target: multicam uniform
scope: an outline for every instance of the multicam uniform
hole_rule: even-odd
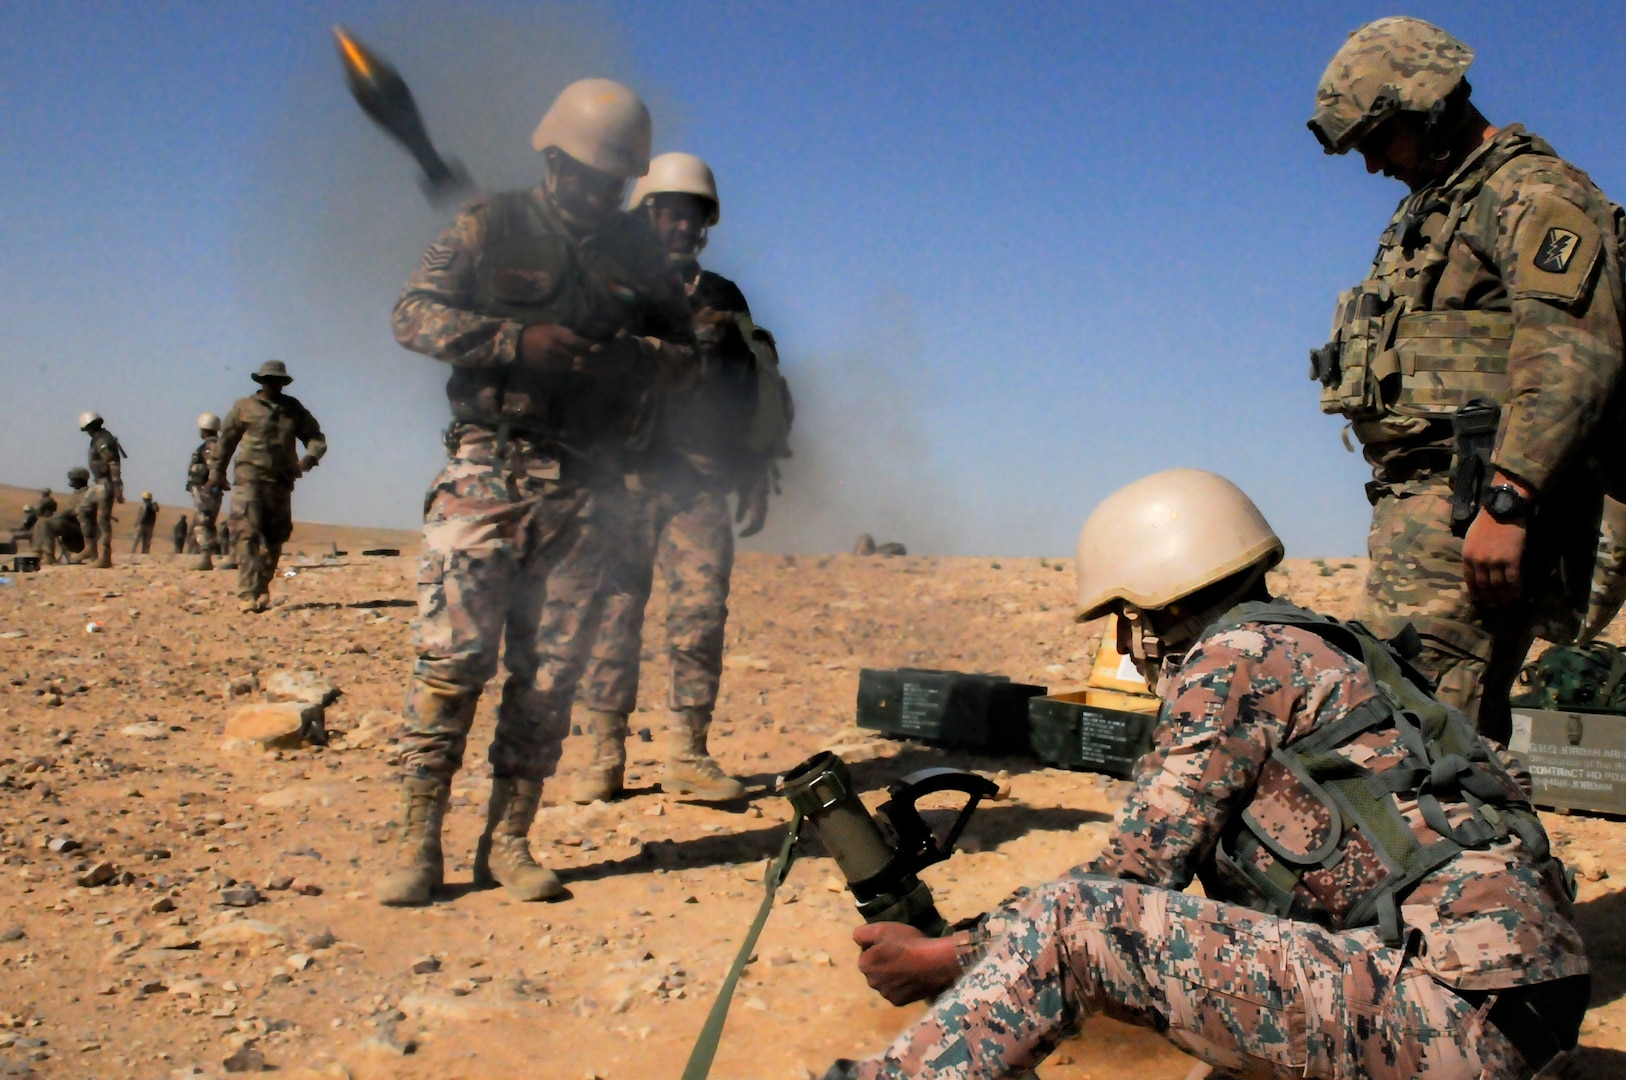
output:
[[[87,465],[92,479],[76,505],[81,534],[87,545],[94,544],[98,547],[102,561],[110,561],[113,506],[123,494],[121,464],[124,452],[118,440],[103,426],[90,435]]]
[[[221,503],[221,492],[210,484],[210,465],[220,438],[216,433],[205,437],[194,451],[189,462],[186,488],[194,501],[193,538],[198,551],[213,554],[222,552],[217,543],[216,523]]]
[[[728,593],[734,556],[734,535],[728,503],[729,492],[747,490],[768,466],[768,456],[749,451],[744,443],[755,406],[754,358],[746,334],[755,332],[745,298],[734,282],[691,263],[683,273],[691,311],[725,317],[695,326],[701,367],[694,382],[664,399],[658,439],[627,478],[626,517],[629,524],[616,546],[613,570],[606,576],[600,625],[585,675],[583,699],[590,709],[625,715],[636,707],[644,614],[657,564],[668,589],[666,637],[672,672],[668,705],[674,710],[695,709],[709,713],[715,705],[721,676]]]
[[[1060,880],[1019,894],[957,937],[964,977],[880,1057],[858,1064],[852,1076],[932,1079],[1019,1076],[1097,1012],[1154,1029],[1227,1075],[1360,1078],[1528,1077],[1532,1070],[1503,1028],[1537,1060],[1573,1043],[1587,996],[1587,966],[1559,866],[1544,852],[1545,836],[1509,776],[1492,766],[1472,781],[1482,797],[1507,809],[1501,828],[1487,830],[1458,793],[1380,800],[1398,812],[1397,843],[1415,837],[1422,866],[1443,839],[1433,820],[1471,843],[1435,850],[1453,857],[1394,894],[1404,928],[1397,932],[1350,917],[1383,871],[1363,830],[1330,855],[1352,814],[1328,809],[1346,796],[1328,791],[1363,765],[1381,778],[1408,779],[1407,742],[1394,726],[1360,727],[1389,696],[1365,667],[1319,632],[1255,620],[1243,616],[1206,634],[1161,683],[1166,711],[1103,855]],[[1183,894],[1195,875],[1208,898]],[[1294,777],[1294,768],[1318,778],[1314,790]],[[1395,788],[1356,779],[1379,796]],[[1299,857],[1297,870],[1272,850]]]
[[[525,366],[518,356],[520,333],[527,324],[561,324],[594,341],[624,332],[686,344],[691,338],[680,284],[666,267],[646,226],[619,213],[588,234],[564,221],[541,188],[473,201],[425,254],[395,307],[394,328],[400,344],[453,365],[447,388],[454,419],[446,438],[450,461],[428,490],[418,582],[419,614],[412,627],[416,654],[409,687],[402,767],[408,778],[449,780],[460,766],[481,688],[497,668],[499,642],[507,673],[489,757],[498,776],[539,783],[555,769],[586,651],[591,601],[602,575],[606,501],[624,473],[623,450],[648,429],[656,371],[647,349],[636,371],[622,377],[544,373]]]
[[[245,602],[263,602],[269,593],[269,583],[275,575],[283,545],[292,534],[291,494],[299,473],[297,443],[304,443],[306,454],[319,461],[328,448],[316,418],[294,397],[284,394],[273,396],[260,392],[236,401],[225,419],[210,459],[210,473],[223,476],[227,464],[237,455],[231,481],[233,534],[237,545],[239,599]]]
[[[1536,633],[1561,641],[1572,638],[1587,604],[1601,506],[1597,484],[1584,466],[1601,435],[1624,356],[1619,212],[1582,172],[1557,157],[1549,145],[1516,125],[1503,129],[1473,153],[1444,182],[1404,198],[1386,230],[1367,280],[1340,299],[1332,344],[1315,355],[1324,411],[1347,417],[1375,472],[1367,494],[1373,505],[1366,623],[1385,637],[1414,624],[1424,643],[1417,665],[1438,683],[1441,697],[1476,716],[1482,700],[1490,702],[1480,730],[1507,740],[1506,693]],[[1534,489],[1537,508],[1526,550],[1524,599],[1494,610],[1471,602],[1463,580],[1462,541],[1451,529],[1452,414],[1477,397],[1502,406],[1492,465]]]

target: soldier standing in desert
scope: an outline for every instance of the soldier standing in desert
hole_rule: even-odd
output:
[[[393,328],[401,345],[448,363],[452,425],[446,436],[450,459],[427,494],[405,736],[402,741],[402,837],[392,870],[374,889],[381,904],[426,904],[443,879],[441,826],[482,688],[501,662],[508,669],[489,756],[493,769],[492,795],[475,862],[476,882],[496,882],[520,900],[546,900],[564,892],[558,877],[535,861],[527,841],[546,777],[555,769],[590,637],[591,602],[602,574],[606,503],[625,473],[625,448],[645,437],[662,373],[692,362],[692,339],[683,288],[662,257],[647,227],[619,210],[629,181],[648,169],[652,120],[636,93],[608,79],[586,79],[567,86],[544,116],[531,141],[546,161],[545,177],[537,187],[474,200],[427,250],[396,305]]]
[[[87,545],[96,544],[96,567],[109,569],[112,565],[112,540],[113,506],[125,502],[122,481],[122,459],[126,456],[117,438],[106,429],[101,415],[91,410],[79,416],[79,429],[89,435],[88,468],[91,482],[78,501],[80,531]]]
[[[233,490],[232,516],[239,568],[239,607],[244,612],[263,612],[269,609],[269,583],[275,575],[283,545],[292,533],[291,496],[296,479],[317,466],[328,447],[317,420],[298,400],[282,392],[293,380],[281,360],[268,360],[252,376],[261,390],[234,403],[210,459],[209,486],[220,491]],[[226,482],[225,469],[236,453],[236,461],[231,484]],[[304,443],[305,455],[298,455],[298,443]]]
[[[197,418],[200,442],[193,452],[188,467],[186,487],[194,503],[193,528],[194,546],[198,557],[191,569],[202,571],[213,569],[212,555],[219,552],[216,523],[222,500],[222,492],[210,483],[211,463],[219,437],[221,422],[216,414],[205,412]]]

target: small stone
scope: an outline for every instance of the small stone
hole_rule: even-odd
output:
[[[841,893],[847,891],[847,886],[845,882],[838,878],[831,876],[822,880],[821,887],[826,891],[834,893]]]
[[[294,890],[300,895],[310,897],[319,896],[323,894],[323,890],[320,886],[310,883],[302,883]]]
[[[227,945],[247,945],[262,948],[269,948],[287,944],[290,936],[288,931],[280,926],[259,920],[247,919],[236,919],[203,931],[198,935],[200,944],[205,948],[214,948]]]
[[[293,876],[289,875],[280,875],[271,879],[267,884],[268,889],[274,891],[284,891],[289,889],[295,880]]]
[[[287,966],[297,972],[302,972],[310,968],[314,962],[313,957],[305,953],[297,953],[288,957],[286,961]]]
[[[137,981],[135,985],[136,992],[143,995],[147,995],[167,992],[168,987],[161,978],[150,978]]]
[[[261,902],[263,898],[256,888],[250,884],[246,883],[224,889],[219,894],[222,903],[235,907],[251,907]]]
[[[427,974],[437,972],[441,966],[441,961],[433,955],[426,955],[413,960],[410,971],[414,974]]]
[[[327,706],[335,702],[342,692],[314,670],[302,670],[293,672],[279,671],[272,674],[264,683],[266,697],[273,703],[300,703]]]
[[[266,1070],[264,1053],[246,1044],[230,1056],[222,1060],[222,1065],[228,1073],[258,1072]]]
[[[176,906],[171,898],[166,896],[153,901],[149,906],[149,912],[153,914],[163,914],[175,911]]]
[[[210,1016],[217,1019],[222,1019],[231,1017],[236,1011],[238,1006],[236,1002],[227,1000],[223,1002],[211,1009]]]
[[[12,927],[0,933],[0,943],[7,943],[22,940],[27,936],[25,931],[20,927]]]
[[[119,873],[116,867],[110,862],[99,862],[83,873],[77,876],[75,880],[79,886],[89,888],[107,884],[115,879]]]
[[[48,841],[47,848],[54,853],[63,854],[79,849],[82,845],[76,840],[70,837],[57,837]]]
[[[320,745],[326,742],[323,707],[319,704],[291,702],[242,706],[227,721],[221,750],[231,753],[258,753],[281,749],[293,749],[308,743]]]
[[[120,729],[121,734],[139,739],[143,741],[159,741],[169,738],[169,727],[161,723],[146,721],[127,725]]]

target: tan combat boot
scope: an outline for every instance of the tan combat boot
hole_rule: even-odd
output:
[[[438,779],[408,777],[403,780],[402,830],[393,870],[378,881],[374,888],[374,897],[382,904],[390,906],[410,906],[429,904],[433,891],[443,883],[444,867],[441,840],[441,829],[449,799],[450,785]]]
[[[108,533],[99,538],[97,559],[95,564],[97,568],[112,568],[112,540],[109,529]]]
[[[711,721],[711,711],[693,707],[672,710],[667,759],[661,784],[663,790],[676,795],[688,795],[700,801],[724,801],[739,798],[745,794],[745,788],[739,781],[727,775],[709,755],[707,747],[707,734]]]
[[[199,551],[193,563],[191,564],[190,569],[196,571],[208,571],[213,569],[214,565],[211,554],[207,549]]]
[[[485,832],[479,840],[473,870],[474,884],[481,886],[500,884],[515,898],[524,901],[548,900],[564,893],[563,884],[553,872],[536,863],[529,848],[528,833],[535,816],[542,792],[542,782],[506,777],[495,777],[493,783]]]
[[[612,800],[622,793],[626,759],[627,717],[625,713],[589,710],[587,727],[593,741],[594,750],[591,762],[575,779],[571,794],[572,801],[579,804]]]

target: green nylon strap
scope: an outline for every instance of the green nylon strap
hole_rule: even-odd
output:
[[[709,1074],[726,1022],[734,991],[772,909],[776,892],[793,861],[794,846],[799,837],[803,822],[802,814],[798,810],[794,815],[776,861],[765,877],[765,894],[762,904],[718,993],[717,997],[696,1041],[680,1080],[704,1080]]]

